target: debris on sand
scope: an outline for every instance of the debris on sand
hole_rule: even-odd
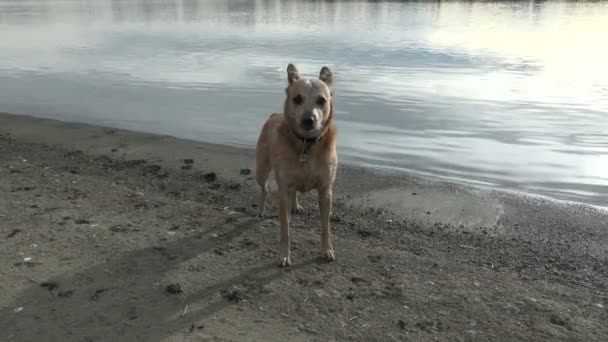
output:
[[[128,311],[127,316],[130,320],[134,320],[138,318],[137,309],[135,307],[131,307]]]
[[[361,284],[369,284],[369,281],[362,277],[357,276],[353,276],[351,277],[350,278],[351,282],[358,285]]]
[[[22,232],[22,230],[17,228],[18,229],[14,229],[6,236],[7,240],[9,238],[11,238],[15,236],[21,232]]]
[[[97,289],[94,294],[90,297],[90,300],[95,301],[97,301],[100,297],[101,294],[109,290],[110,289],[104,288],[100,289]]]
[[[365,238],[372,237],[378,234],[376,232],[365,229],[359,229],[357,232],[357,233],[361,238]]]
[[[213,182],[217,180],[217,175],[215,173],[211,172],[212,173],[205,173],[203,177],[205,181],[209,182]]]
[[[65,290],[67,291],[60,292],[59,291],[58,296],[62,298],[67,298],[72,296],[74,292],[73,290]]]
[[[232,288],[234,289],[226,290],[221,290],[220,293],[222,297],[231,302],[236,303],[242,302],[244,299],[242,292],[238,289],[236,288]]]
[[[76,224],[91,224],[92,222],[86,219],[78,219],[74,221]]]
[[[52,291],[59,287],[59,284],[55,282],[44,282],[39,285],[44,288],[45,288],[49,291]]]
[[[552,314],[549,318],[550,323],[556,325],[564,327],[569,330],[573,330],[571,326],[568,318],[564,319],[559,316],[556,314]]]
[[[243,168],[245,169],[241,169],[240,172],[241,175],[249,175],[251,174],[251,170],[247,168]]]
[[[163,168],[159,165],[151,164],[153,165],[147,165],[143,167],[144,174],[145,173],[157,173],[161,171],[162,169]]]
[[[114,225],[109,228],[110,232],[115,233],[121,232],[125,232],[129,230],[128,228],[120,224],[116,224],[118,225]]]
[[[194,160],[189,158],[187,158],[182,161],[186,164],[193,164],[194,162]]]
[[[192,323],[190,327],[189,328],[189,333],[193,333],[196,330],[203,330],[204,328],[204,324],[198,324]]]
[[[178,294],[183,292],[183,290],[180,284],[178,283],[173,283],[175,284],[171,284],[166,287],[166,292],[170,293],[171,294]]]

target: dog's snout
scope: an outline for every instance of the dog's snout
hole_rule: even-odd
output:
[[[303,129],[309,130],[313,129],[315,125],[315,118],[313,114],[312,113],[308,113],[304,115],[301,121],[301,125]]]

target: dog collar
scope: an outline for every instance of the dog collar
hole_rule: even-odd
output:
[[[301,151],[300,158],[300,162],[304,162],[307,161],[310,150],[314,144],[320,141],[324,136],[325,132],[324,132],[320,135],[318,137],[310,138],[305,138],[299,135],[297,132],[293,131],[294,135],[302,142],[303,146],[302,153]]]

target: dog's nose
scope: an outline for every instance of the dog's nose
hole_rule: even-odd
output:
[[[310,130],[314,128],[315,120],[314,116],[310,115],[306,115],[301,121],[301,127],[307,130]]]

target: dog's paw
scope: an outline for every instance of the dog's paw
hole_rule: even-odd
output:
[[[332,246],[327,248],[323,248],[321,252],[321,257],[328,261],[334,261],[335,259],[335,252]]]
[[[289,256],[285,257],[281,257],[280,259],[279,266],[282,267],[286,267],[291,266],[291,261]]]
[[[287,267],[291,265],[291,262],[290,253],[287,249],[286,251],[282,251],[278,254],[280,254],[279,258],[279,266],[282,267]]]
[[[298,204],[297,206],[291,208],[291,212],[294,214],[302,214],[306,211],[305,210],[302,206]]]

